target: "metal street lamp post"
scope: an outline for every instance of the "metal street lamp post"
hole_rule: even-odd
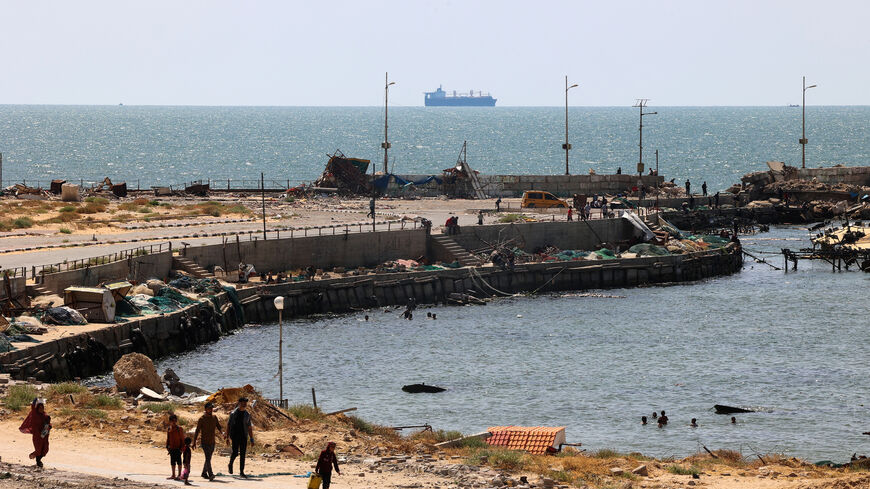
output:
[[[385,132],[384,141],[381,146],[384,150],[384,174],[386,175],[388,172],[388,151],[391,146],[388,139],[388,96],[389,86],[394,85],[396,82],[389,82],[388,77],[388,73],[385,73]]]
[[[566,74],[565,79],[565,143],[561,146],[565,151],[565,175],[569,175],[569,150],[572,148],[568,141],[568,91],[572,88],[578,87],[578,84],[574,84],[568,87],[568,78]]]
[[[637,99],[636,104],[632,107],[638,107],[640,116],[639,131],[639,161],[637,165],[637,171],[640,176],[644,172],[643,156],[643,141],[642,137],[643,121],[643,116],[648,115],[654,115],[658,112],[645,112],[643,111],[647,104],[648,99]]]
[[[805,148],[808,141],[805,134],[805,118],[806,96],[806,90],[817,87],[817,85],[806,86],[806,79],[804,75],[803,80],[802,103],[802,136],[799,142],[801,146],[802,152],[802,168],[806,168],[805,163]]]
[[[279,405],[283,407],[283,333],[282,314],[284,306],[284,296],[277,296],[274,300],[274,305],[278,311],[279,317],[279,374]]]

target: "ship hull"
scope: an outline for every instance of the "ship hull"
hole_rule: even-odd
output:
[[[434,97],[432,98],[426,98],[424,101],[425,106],[437,106],[460,107],[466,106],[475,107],[494,107],[497,99],[490,97]]]

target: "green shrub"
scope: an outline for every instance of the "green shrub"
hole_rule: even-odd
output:
[[[102,204],[95,202],[86,202],[85,206],[77,208],[77,212],[80,214],[94,214],[105,211],[107,207],[107,204]]]
[[[105,205],[109,203],[109,200],[105,198],[101,197],[92,196],[84,199],[86,203],[92,203],[101,205]]]
[[[510,223],[519,221],[523,221],[524,219],[523,215],[514,213],[510,213],[502,216],[498,219],[498,222],[503,223]]]
[[[102,410],[98,409],[90,408],[78,411],[83,417],[97,419],[105,419],[108,417],[108,413]]]
[[[32,219],[28,217],[18,217],[13,222],[13,227],[17,229],[21,229],[28,228],[32,227],[34,223]]]
[[[37,397],[37,393],[35,389],[28,385],[14,385],[9,387],[4,403],[7,408],[14,411],[18,411],[32,403],[33,399]]]
[[[56,384],[51,385],[48,389],[49,396],[59,395],[76,394],[81,394],[87,392],[87,388],[79,384],[72,382],[66,382],[62,383]]]
[[[91,398],[86,404],[88,408],[109,408],[116,409],[120,408],[122,404],[121,399],[111,396],[104,394],[100,394]]]
[[[302,404],[296,404],[288,407],[288,411],[294,416],[299,419],[306,419],[319,420],[324,418],[324,414],[320,409],[310,405]]]
[[[71,234],[72,232],[70,229],[66,228],[60,228],[59,231],[60,233],[65,234]]]
[[[374,426],[370,423],[356,416],[348,416],[348,419],[351,421],[352,425],[357,431],[368,434],[374,434],[375,430]]]
[[[176,406],[172,403],[166,402],[161,403],[150,403],[140,406],[140,409],[149,411],[153,413],[173,413]]]
[[[523,470],[529,463],[530,459],[527,454],[517,451],[499,448],[489,448],[485,449],[474,450],[468,460],[468,463],[475,465],[482,465],[482,457],[486,457],[487,463],[493,467],[504,470]]]
[[[548,477],[556,481],[566,483],[571,483],[574,479],[570,472],[563,470],[549,470],[548,473]]]
[[[63,213],[66,212],[75,212],[77,208],[75,207],[77,206],[68,205],[66,206],[64,206],[59,209],[59,212]]]
[[[692,467],[687,468],[677,465],[670,465],[667,470],[671,473],[678,475],[699,475],[701,472],[699,468],[695,466],[690,466]]]

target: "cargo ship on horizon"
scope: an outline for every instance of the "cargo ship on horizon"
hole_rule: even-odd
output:
[[[458,93],[454,90],[451,95],[444,91],[440,85],[437,90],[432,92],[425,92],[424,103],[425,106],[448,106],[455,107],[466,106],[489,107],[495,106],[497,99],[493,98],[489,93],[484,93],[479,90],[476,96],[473,90],[468,93]]]

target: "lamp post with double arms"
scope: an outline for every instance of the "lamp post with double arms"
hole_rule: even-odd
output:
[[[578,84],[568,85],[568,78],[566,74],[565,79],[565,143],[561,146],[565,151],[565,175],[569,175],[569,150],[572,148],[568,141],[568,91],[573,88],[578,87]]]
[[[806,86],[806,76],[802,77],[803,81],[802,100],[802,136],[799,142],[801,146],[802,152],[802,168],[806,168],[805,163],[805,148],[808,141],[805,134],[805,118],[806,96],[806,90],[817,87],[817,85]]]

